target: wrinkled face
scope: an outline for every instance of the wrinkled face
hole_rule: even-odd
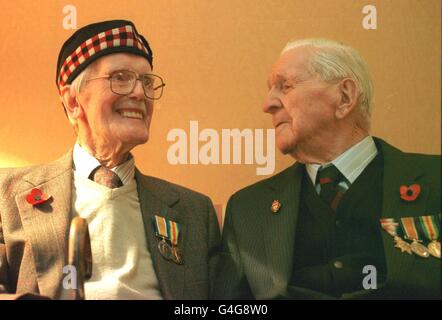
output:
[[[111,91],[109,79],[104,78],[85,82],[77,98],[80,105],[83,110],[82,119],[83,126],[82,130],[88,142],[95,145],[106,146],[111,149],[126,148],[130,149],[137,145],[147,142],[149,135],[149,129],[153,111],[153,101],[145,97],[141,82],[137,81],[133,92],[125,96],[117,95]],[[108,75],[117,70],[131,70],[139,75],[151,72],[151,68],[147,60],[140,56],[124,53],[117,53],[104,56],[90,65],[91,70],[87,75],[85,80]]]
[[[339,99],[338,91],[335,85],[324,82],[316,76],[311,75],[308,69],[308,59],[311,52],[308,47],[300,47],[286,51],[274,65],[268,78],[268,87],[269,91],[264,104],[263,111],[272,115],[273,124],[275,128],[276,142],[278,149],[285,154],[296,154],[296,148],[311,147],[327,133],[329,134],[335,119],[335,108]]]

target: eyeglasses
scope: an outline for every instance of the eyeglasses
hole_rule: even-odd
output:
[[[165,84],[160,76],[153,74],[143,74],[139,76],[133,71],[125,70],[117,70],[108,75],[105,76],[88,79],[85,81],[90,81],[100,79],[110,79],[110,87],[112,92],[119,95],[128,95],[132,93],[135,88],[137,79],[141,81],[145,96],[150,99],[157,100],[161,98]]]

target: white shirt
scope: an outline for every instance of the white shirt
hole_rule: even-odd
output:
[[[83,177],[88,178],[91,173],[96,167],[101,165],[97,159],[90,154],[83,148],[77,142],[74,146],[73,153],[74,171],[79,175]],[[124,163],[113,168],[110,169],[117,174],[124,185],[128,184],[132,180],[134,179],[135,173],[134,158],[129,154],[129,159]]]
[[[313,184],[315,185],[318,171],[321,167],[325,168],[333,164],[342,174],[347,179],[339,184],[346,189],[350,187],[361,173],[376,156],[379,153],[372,137],[368,136],[348,149],[332,161],[321,165],[319,164],[306,164],[306,170]],[[315,188],[319,194],[320,189],[319,183]]]

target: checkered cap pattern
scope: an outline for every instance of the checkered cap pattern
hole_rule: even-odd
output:
[[[145,46],[131,25],[127,25],[122,27],[110,29],[93,36],[79,45],[76,50],[67,57],[62,66],[59,73],[59,87],[65,85],[70,75],[83,63],[88,59],[92,57],[96,54],[106,49],[114,47],[133,47],[142,51],[147,55],[149,55],[149,51]]]
[[[137,30],[133,22],[126,20],[110,20],[89,24],[79,29],[70,36],[64,43],[60,50],[57,61],[55,82],[59,90],[65,85],[70,83],[90,64],[96,60],[106,55],[116,53],[131,53],[142,57],[148,60],[149,65],[153,68],[153,63],[152,51],[148,42]]]

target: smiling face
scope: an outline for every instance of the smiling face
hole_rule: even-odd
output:
[[[336,86],[325,82],[310,73],[308,69],[309,57],[311,52],[309,47],[300,47],[286,51],[274,65],[268,79],[268,87],[269,91],[264,104],[263,111],[272,115],[273,124],[275,129],[277,147],[285,154],[292,154],[296,159],[300,150],[307,150],[323,144],[322,140],[329,135],[336,120],[335,114],[336,107],[339,101],[339,96]]]
[[[132,71],[139,75],[152,72],[151,67],[146,59],[136,55],[125,53],[117,53],[104,56],[90,65],[90,71],[82,88],[76,98],[79,110],[78,115],[78,138],[82,144],[99,153],[103,158],[111,157],[113,153],[126,153],[136,145],[146,143],[149,137],[149,129],[153,111],[153,101],[145,97],[141,82],[137,81],[134,89],[131,94],[124,96],[113,93],[110,87],[110,80],[105,78],[99,79],[94,78],[105,76],[119,70],[127,70]]]

